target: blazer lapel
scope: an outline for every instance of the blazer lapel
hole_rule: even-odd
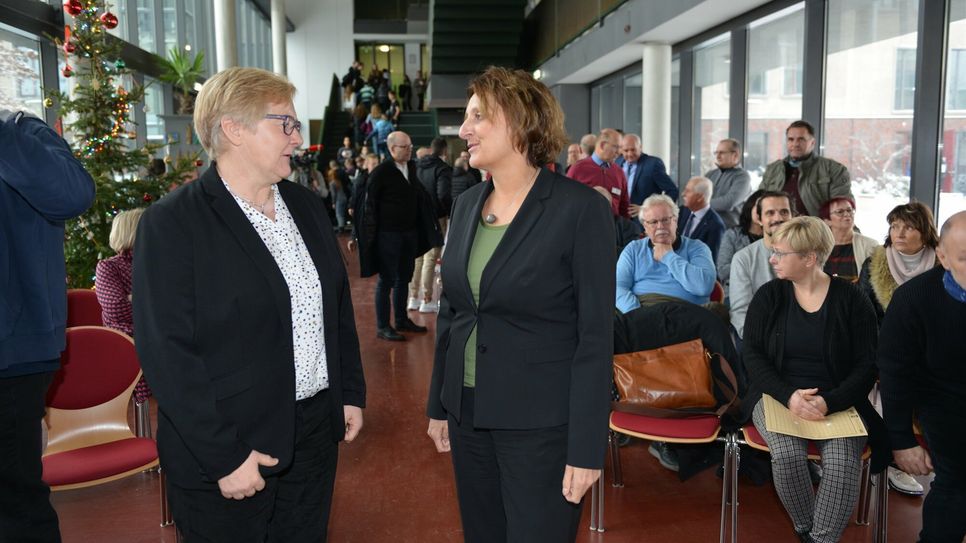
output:
[[[481,304],[489,288],[498,275],[500,271],[539,220],[545,207],[542,200],[548,198],[552,190],[554,174],[542,168],[533,186],[484,269],[481,279],[480,288],[480,298]]]
[[[484,203],[493,189],[493,182],[483,182],[483,189],[479,194],[476,201],[469,207],[470,215],[466,217],[459,217],[459,230],[454,229],[452,224],[448,235],[453,239],[453,243],[447,245],[455,249],[454,254],[445,256],[443,260],[444,266],[450,256],[459,266],[460,284],[465,295],[474,308],[476,305],[466,272],[469,258]]]
[[[222,219],[239,244],[265,277],[272,291],[282,322],[291,327],[291,303],[289,291],[283,276],[271,254],[250,222],[225,187],[213,164],[199,181],[210,198],[211,205],[216,214]]]

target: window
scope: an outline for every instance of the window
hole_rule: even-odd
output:
[[[937,220],[940,226],[952,214],[966,209],[966,110],[966,50],[966,0],[949,0],[949,23],[948,36],[949,44],[945,104],[946,108],[943,120],[942,142],[938,183],[939,201],[937,213]]]
[[[895,110],[911,110],[914,108],[915,86],[915,74],[916,50],[903,48],[896,51],[896,72],[895,105]]]
[[[8,29],[9,27],[0,24],[0,109],[15,111],[24,110],[43,118],[44,110],[42,103],[40,61],[39,42]]]
[[[190,47],[195,52],[201,51],[205,49],[202,44],[196,42],[196,27],[197,21],[195,17],[197,10],[195,4],[196,0],[184,0],[184,9],[185,41],[185,45]]]
[[[749,96],[764,96],[766,93],[767,83],[766,85],[767,77],[767,72],[761,71],[748,73],[748,90]]]
[[[693,143],[692,175],[700,175],[714,167],[713,151],[719,141],[728,137],[730,108],[728,95],[730,80],[730,55],[731,43],[729,34],[724,34],[703,44],[695,50],[694,61],[693,119],[700,122],[694,126]]]
[[[624,120],[622,125],[625,133],[641,134],[642,124],[642,74],[638,73],[633,75],[628,76],[623,79],[623,86]]]
[[[799,3],[755,21],[749,25],[748,40],[749,92],[747,111],[746,137],[743,153],[743,165],[752,177],[752,185],[757,186],[767,164],[780,159],[785,155],[785,130],[790,123],[802,117],[802,86],[804,39],[804,3]],[[759,75],[763,82],[761,92],[753,94],[753,82]]]
[[[163,142],[165,136],[164,131],[164,123],[161,116],[164,113],[162,105],[163,101],[163,89],[160,82],[146,77],[145,81],[144,100],[145,114],[146,136],[148,141],[154,143],[159,143]]]
[[[884,218],[894,206],[908,201],[910,178],[906,164],[910,162],[911,150],[908,135],[912,128],[912,105],[915,97],[914,76],[916,58],[919,0],[894,0],[886,4],[880,0],[828,0],[825,116],[822,154],[839,162],[848,168],[852,181],[852,191],[856,199],[856,225],[867,235],[875,239],[884,239],[889,228]],[[911,81],[905,77],[906,72],[914,74]],[[899,109],[907,101],[909,109]]]
[[[176,0],[162,0],[163,4],[162,16],[164,48],[160,56],[166,56],[171,49],[179,48],[178,37],[178,29]]]
[[[671,117],[670,140],[670,156],[667,164],[669,175],[674,183],[677,184],[680,155],[680,66],[680,58],[674,58],[671,64]]]
[[[128,24],[128,0],[117,0],[110,3],[112,12],[118,17],[118,25],[113,29],[108,30],[109,33],[119,38],[119,39],[129,41],[130,39]]]
[[[155,27],[155,0],[137,0],[138,44],[140,48],[150,52],[157,53],[157,47]]]

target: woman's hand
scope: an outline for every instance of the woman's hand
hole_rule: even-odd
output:
[[[433,441],[436,447],[437,451],[441,453],[450,451],[451,449],[448,431],[448,424],[446,420],[430,419],[427,433]]]
[[[822,420],[827,412],[827,408],[824,401],[820,396],[816,396],[817,388],[810,389],[797,389],[788,400],[788,407],[791,412],[802,419],[811,421],[818,420]]]
[[[265,482],[259,471],[259,466],[274,466],[278,464],[278,459],[262,453],[256,450],[252,450],[248,458],[237,468],[231,473],[218,480],[219,489],[224,498],[229,499],[241,500],[251,496],[265,488]]]
[[[363,426],[363,413],[361,408],[351,405],[344,405],[345,431],[345,436],[344,440],[348,443],[353,441],[357,437]]]
[[[566,500],[577,505],[584,495],[599,478],[601,474],[601,470],[575,467],[566,464],[562,485],[562,493]]]

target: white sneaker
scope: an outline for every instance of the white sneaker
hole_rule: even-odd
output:
[[[419,307],[419,313],[436,313],[438,310],[438,304],[435,302],[422,302]]]
[[[420,301],[417,299],[419,298],[411,297],[408,299],[407,309],[411,311],[418,310],[420,307]]]
[[[890,466],[888,469],[888,476],[889,486],[898,492],[909,495],[919,496],[924,493],[923,487],[917,480],[907,473],[899,469]]]

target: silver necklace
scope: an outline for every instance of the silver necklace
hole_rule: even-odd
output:
[[[537,168],[529,182],[518,190],[511,201],[501,210],[501,214],[502,214],[509,210],[516,201],[519,196],[527,189],[532,186],[540,170]],[[498,218],[492,211],[484,217],[484,222],[491,225],[497,222]]]
[[[228,190],[232,195],[241,200],[251,208],[262,214],[265,214],[265,209],[269,202],[273,200],[275,191],[270,189],[270,193],[266,199],[262,204],[258,204],[253,201],[239,195],[233,191],[227,183],[223,181],[225,184]]]

